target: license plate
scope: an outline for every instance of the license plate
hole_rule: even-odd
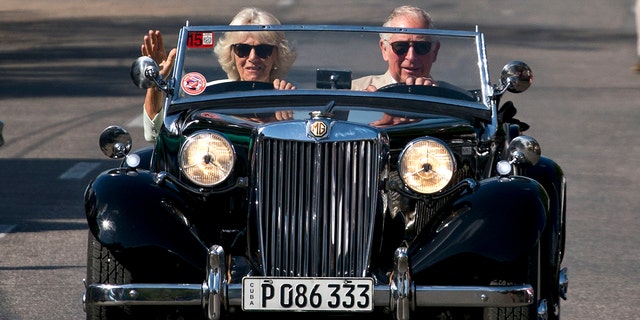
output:
[[[245,311],[366,311],[373,311],[373,302],[374,286],[372,278],[278,278],[256,277],[245,277],[243,281],[242,298],[242,306]]]

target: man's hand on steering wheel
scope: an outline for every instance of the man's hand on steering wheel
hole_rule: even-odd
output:
[[[437,85],[437,83],[433,78],[429,77],[407,77],[405,81],[406,86],[407,85],[418,85],[433,86]]]
[[[386,88],[390,86],[397,85],[418,85],[433,86],[437,86],[437,83],[433,78],[429,77],[411,77],[411,76],[406,78],[404,83],[397,83],[391,84],[383,87],[381,88]],[[370,85],[363,91],[373,92],[378,90],[379,89],[372,85]]]

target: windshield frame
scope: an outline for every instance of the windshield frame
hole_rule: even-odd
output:
[[[190,32],[208,32],[221,33],[233,31],[313,31],[317,32],[328,31],[332,32],[381,33],[401,33],[451,37],[468,39],[475,42],[479,80],[480,84],[478,102],[448,101],[454,99],[444,99],[422,95],[412,95],[408,98],[406,94],[401,94],[389,92],[377,92],[376,95],[386,99],[408,99],[422,100],[428,102],[444,103],[472,109],[477,113],[485,114],[488,110],[491,118],[495,118],[497,113],[495,103],[492,95],[494,89],[490,81],[483,33],[479,32],[477,26],[475,31],[466,31],[431,29],[418,29],[344,25],[245,25],[241,26],[219,25],[203,25],[191,26],[187,23],[181,30],[178,37],[176,62],[172,73],[167,82],[173,93],[167,96],[165,112],[174,113],[194,103],[199,106],[200,102],[220,99],[227,100],[236,97],[240,98],[258,95],[270,95],[281,96],[285,94],[276,90],[257,90],[253,92],[244,91],[211,95],[195,96],[182,96],[178,95],[180,81],[178,79],[184,67],[188,37]],[[362,96],[363,92],[344,90],[337,92],[326,90],[304,89],[297,89],[295,93],[290,91],[288,95],[302,96],[309,95],[341,95]],[[495,123],[495,119],[489,122]]]

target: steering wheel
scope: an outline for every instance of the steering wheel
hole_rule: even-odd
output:
[[[226,92],[235,91],[263,90],[273,90],[274,88],[273,84],[268,82],[252,81],[228,81],[209,86],[206,90],[205,93],[209,94]]]
[[[432,96],[461,100],[472,101],[476,101],[473,97],[464,93],[464,92],[449,88],[441,86],[417,85],[407,85],[403,83],[394,83],[382,87],[376,90],[379,92],[404,93],[425,95]]]

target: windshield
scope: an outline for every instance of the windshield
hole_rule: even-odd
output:
[[[397,29],[377,27],[319,26],[187,26],[182,29],[178,42],[178,56],[171,84],[176,94],[171,98],[173,103],[196,99],[211,99],[228,92],[255,89],[272,90],[274,77],[291,83],[298,90],[322,90],[359,91],[379,89],[399,93],[407,93],[399,88],[388,88],[398,77],[425,76],[433,80],[438,87],[447,89],[443,97],[463,100],[477,103],[479,107],[487,108],[485,95],[489,90],[482,37],[480,33],[470,32],[416,29]],[[232,83],[238,81],[252,81],[244,84]]]

